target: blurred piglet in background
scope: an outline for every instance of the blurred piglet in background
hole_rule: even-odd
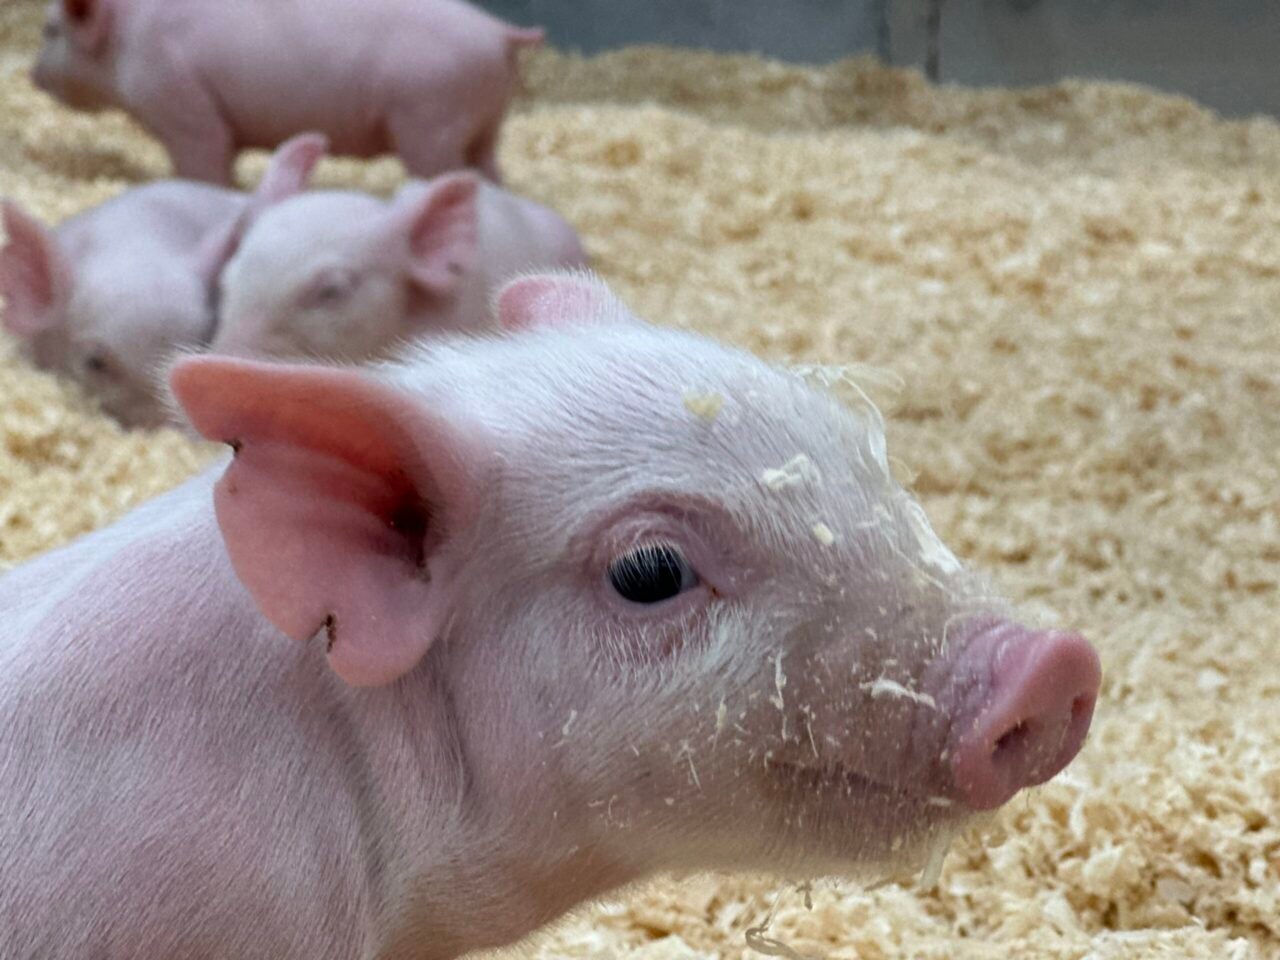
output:
[[[0,577],[0,955],[7,958],[444,959],[513,942],[580,903],[663,870],[748,869],[815,877],[920,865],[974,818],[1059,772],[1082,748],[1100,685],[1098,654],[1078,633],[1029,628],[937,539],[919,505],[890,475],[880,421],[743,352],[637,320],[598,282],[563,276],[519,279],[497,298],[502,336],[425,339],[398,364],[348,369],[202,356],[180,360],[170,382],[198,432],[233,449],[222,464],[105,528]]]
[[[304,135],[281,146],[254,196],[193,181],[166,181],[135,187],[92,209],[71,217],[51,231],[12,201],[3,201],[2,215],[7,240],[0,252],[0,293],[5,299],[2,316],[5,329],[21,340],[23,351],[38,367],[77,380],[108,414],[127,427],[154,427],[167,421],[163,368],[176,352],[208,345],[216,325],[215,284],[228,237],[246,212],[298,188],[286,180],[292,170],[323,154],[323,141]]]
[[[390,202],[358,191],[302,191],[320,153],[280,152],[273,163],[272,183],[295,185],[250,208],[228,239],[220,282],[218,330],[211,347],[214,352],[282,358],[322,358],[358,362],[385,357],[418,335],[491,329],[491,299],[503,283],[524,272],[587,266],[587,258],[576,230],[557,213],[463,171],[425,182],[411,181]],[[309,142],[323,143],[317,134]]]
[[[366,158],[396,152],[412,175],[424,177],[473,166],[497,181],[496,145],[508,104],[518,86],[518,50],[541,43],[543,31],[514,27],[458,0],[56,0],[49,5],[44,44],[33,70],[34,83],[69,106],[88,111],[117,107],[129,113],[167,148],[177,176],[230,186],[236,152],[246,148],[274,149],[291,137],[314,129],[326,133],[338,154]]]

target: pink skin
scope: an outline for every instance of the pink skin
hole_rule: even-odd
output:
[[[459,0],[277,0],[218,0],[55,0],[49,6],[44,45],[33,70],[34,83],[69,106],[89,111],[117,107],[129,113],[165,145],[177,176],[230,186],[236,152],[246,148],[273,149],[293,136],[312,130],[326,133],[338,154],[365,158],[396,152],[412,175],[426,177],[470,166],[496,181],[500,179],[495,154],[501,123],[518,83],[517,52],[542,43],[542,30],[514,28]]]
[[[0,250],[0,292],[6,300],[0,317],[7,332],[19,338],[25,353],[39,367],[79,382],[107,413],[127,427],[152,427],[164,422],[163,365],[174,350],[206,344],[212,336],[215,312],[209,298],[212,290],[207,245],[214,233],[230,225],[247,203],[243,195],[207,185],[172,181],[137,187],[50,230],[10,200],[2,204],[6,243]]]
[[[1027,630],[934,538],[917,506],[889,475],[877,423],[747,354],[635,320],[601,285],[579,276],[520,279],[497,302],[505,336],[425,342],[403,361],[364,370],[201,357],[180,361],[170,382],[198,431],[232,446],[234,458],[111,526],[0,578],[0,885],[0,955],[13,956],[296,958],[398,957],[437,960],[514,941],[581,902],[658,871],[744,868],[813,876],[903,863],[1016,789],[1046,780],[1078,750],[1098,688],[1097,655],[1078,637]],[[811,459],[793,483],[767,480],[800,451]],[[670,563],[645,576],[637,548],[660,545]],[[714,417],[685,402],[690,390],[722,400]]]
[[[453,173],[428,182],[410,182],[390,203],[362,193],[330,191],[302,192],[320,154],[279,151],[266,179],[295,187],[276,189],[269,202],[261,202],[240,222],[241,237],[231,237],[221,283],[219,330],[211,346],[214,352],[280,358],[323,358],[358,361],[388,356],[407,341],[422,335],[490,328],[490,301],[504,281],[529,270],[584,267],[587,259],[576,231],[554,211],[495,186],[470,173]]]
[[[326,148],[322,137],[302,135],[281,146],[253,197],[205,184],[171,181],[137,187],[50,230],[10,200],[1,209],[7,242],[0,250],[0,293],[6,300],[0,317],[7,332],[19,338],[25,352],[38,367],[77,381],[105,412],[127,427],[156,427],[167,421],[169,412],[163,378],[166,364],[176,352],[207,346],[214,334],[216,279],[239,224],[252,212],[302,188],[293,171],[314,165]]]
[[[1001,623],[979,633],[966,645],[965,662],[992,674],[979,688],[996,692],[978,705],[969,705],[970,715],[961,710],[951,754],[952,773],[961,798],[974,809],[993,809],[1003,804],[1027,783],[1038,783],[1054,775],[1078,753],[1088,730],[1100,681],[1100,666],[1097,655],[1081,635],[1047,630],[1029,639],[1021,629]]]

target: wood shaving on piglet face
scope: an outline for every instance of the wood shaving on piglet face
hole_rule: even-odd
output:
[[[485,585],[458,602],[472,617],[468,637],[499,636],[502,618],[532,607],[539,632],[526,649],[489,650],[475,642],[456,648],[496,677],[517,668],[535,680],[547,712],[493,720],[493,729],[535,731],[528,743],[507,742],[497,752],[595,804],[586,815],[606,837],[638,837],[657,860],[688,865],[849,872],[863,865],[905,861],[963,813],[936,802],[940,737],[946,728],[925,684],[964,584],[963,571],[939,570],[918,578],[920,535],[907,524],[909,499],[890,475],[879,424],[783,371],[699,337],[643,325],[602,323],[568,330],[543,329],[489,342],[482,352],[456,342],[426,346],[386,375],[417,390],[428,410],[453,402],[477,420],[480,432],[502,437],[503,456],[485,487],[487,521],[457,545],[464,583]],[[633,572],[654,562],[659,603],[625,598],[613,571],[623,557]],[[717,397],[715,416],[687,396]],[[511,768],[486,774],[507,782]]]

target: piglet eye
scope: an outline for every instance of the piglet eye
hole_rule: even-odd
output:
[[[304,294],[302,305],[307,308],[333,307],[343,303],[352,295],[358,279],[352,274],[345,271],[336,271],[319,276]]]
[[[615,559],[609,567],[610,583],[619,595],[630,602],[641,604],[656,604],[672,598],[697,586],[699,582],[697,575],[679,550],[674,546],[663,544],[653,544],[638,547]]]
[[[335,283],[327,283],[315,289],[314,296],[315,302],[322,304],[329,304],[337,302],[343,299],[347,292],[347,288],[341,284]]]
[[[110,367],[106,357],[99,353],[93,353],[88,355],[84,358],[83,365],[88,372],[99,375],[106,373]]]

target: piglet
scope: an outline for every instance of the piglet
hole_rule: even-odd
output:
[[[229,186],[237,151],[251,147],[273,149],[294,135],[313,130],[327,133],[337,153],[361,158],[396,152],[413,175],[425,177],[472,166],[497,180],[496,146],[505,112],[518,83],[517,51],[542,43],[542,30],[514,28],[459,0],[187,0],[55,0],[49,6],[43,46],[33,70],[33,82],[69,106],[88,111],[117,107],[129,113],[166,146],[177,176]]]
[[[240,235],[231,234],[225,254],[229,261],[221,273],[219,325],[211,348],[217,352],[286,358],[315,357],[360,361],[386,356],[415,336],[491,328],[490,301],[502,284],[521,272],[586,266],[587,259],[576,230],[554,211],[464,171],[408,184],[390,202],[359,192],[331,191],[301,192],[318,157],[295,152],[274,161],[272,179],[297,185],[294,192],[280,191],[242,216]]]
[[[1028,628],[935,537],[920,506],[891,478],[878,422],[747,354],[635,319],[602,285],[581,276],[534,276],[513,282],[497,300],[504,335],[426,341],[399,361],[362,370],[198,355],[178,362],[170,380],[177,399],[202,435],[231,445],[227,461],[106,528],[5,574],[0,585],[0,952],[4,957],[216,957],[232,960],[442,959],[513,942],[577,904],[661,870],[744,869],[835,875],[917,860],[941,838],[1059,771],[1082,747],[1099,687],[1099,657],[1077,633]]]
[[[1,212],[8,242],[0,250],[0,292],[6,300],[2,317],[5,330],[19,338],[25,352],[36,365],[79,382],[109,415],[128,427],[154,427],[166,421],[167,409],[161,376],[164,361],[177,351],[208,345],[214,334],[217,305],[211,302],[227,239],[250,211],[299,188],[289,179],[298,167],[313,164],[325,150],[323,138],[305,134],[281,146],[254,196],[201,183],[168,181],[136,187],[49,230],[13,201],[4,201]]]

